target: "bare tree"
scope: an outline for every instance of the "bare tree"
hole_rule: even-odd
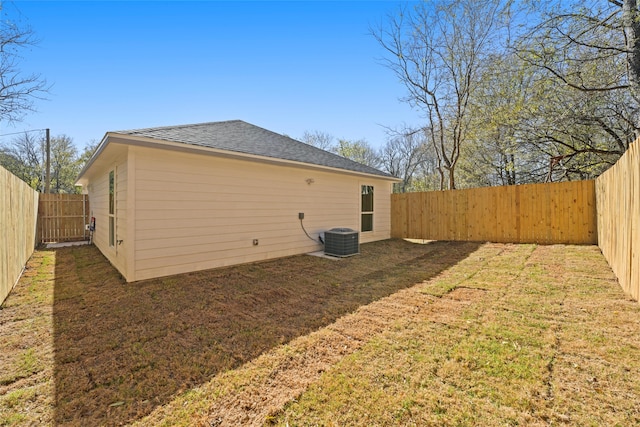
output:
[[[376,152],[365,139],[353,140],[339,139],[334,143],[335,138],[328,133],[316,130],[312,132],[306,130],[300,140],[305,143],[321,149],[335,153],[341,156],[360,163],[376,168],[380,167],[380,158]]]
[[[354,141],[339,139],[333,150],[336,154],[365,165],[376,168],[380,167],[380,159],[375,151],[366,140],[362,139]]]
[[[31,28],[27,26],[22,26],[3,18],[0,22],[0,122],[11,122],[20,120],[26,111],[33,111],[33,100],[42,97],[49,89],[45,80],[38,74],[22,74],[19,66],[20,58],[20,52],[24,49],[35,45],[37,41]],[[0,12],[4,4],[0,3]]]
[[[423,111],[428,123],[424,128],[438,162],[437,168],[441,176],[441,187],[456,188],[455,170],[469,129],[470,100],[476,88],[482,63],[488,51],[495,48],[496,36],[504,24],[509,5],[499,0],[456,0],[448,1],[421,2],[412,9],[405,7],[395,16],[390,16],[386,25],[372,30],[372,34],[387,52],[387,57],[383,61],[404,84],[408,92],[406,99],[412,106]]]
[[[622,11],[621,16],[623,29],[625,38],[625,44],[628,68],[627,67],[631,92],[636,100],[640,102],[640,12],[637,0],[623,0],[622,2],[615,0],[609,0],[610,3],[616,6],[621,7]],[[640,128],[640,124],[636,120],[636,123]]]
[[[531,128],[541,121],[538,115],[543,106],[551,102],[547,85],[537,83],[536,69],[524,63],[515,55],[508,51],[487,55],[482,68],[474,96],[471,100],[471,130],[468,137],[468,143],[463,147],[459,167],[459,184],[463,187],[501,185],[511,185],[529,182],[532,175],[530,168],[537,167],[535,157],[540,153],[535,153],[525,143],[531,132]]]
[[[91,158],[99,145],[100,141],[94,139],[87,143],[82,151],[79,155],[78,160],[79,165],[81,170]]]
[[[636,0],[612,1],[543,2],[535,12],[540,14],[537,22],[515,45],[514,53],[534,71],[536,78],[534,84],[545,88],[544,102],[538,102],[536,112],[520,123],[529,127],[523,143],[529,150],[539,153],[539,162],[545,166],[533,172],[531,179],[550,181],[592,178],[596,177],[617,160],[628,148],[630,143],[639,135],[640,111],[640,17]]]
[[[0,146],[0,165],[4,167],[38,191],[44,192],[45,156],[44,137],[42,133],[28,132],[19,137],[14,139],[11,143]],[[84,153],[79,156],[71,138],[65,135],[61,135],[51,138],[51,193],[75,193],[79,190],[75,186],[75,180],[82,167],[95,149],[95,144],[86,146]]]
[[[626,98],[630,96],[633,107],[631,111],[620,111],[620,113],[631,113],[632,117],[623,117],[626,121],[634,125],[632,131],[637,135],[640,124],[640,15],[637,0],[610,0],[606,1],[555,2],[542,4],[547,7],[540,18],[540,23],[534,26],[515,46],[516,52],[522,60],[544,71],[543,78],[556,80],[559,84],[580,93],[585,97],[602,98],[613,92],[618,97]],[[592,123],[597,124],[600,116],[594,115]],[[630,139],[625,135],[617,135],[625,139]],[[628,146],[629,140],[623,144]]]
[[[25,133],[19,137],[14,139],[11,144],[0,146],[0,165],[4,167],[38,191],[44,191],[44,170],[43,161],[44,155],[42,135],[34,133]]]
[[[398,192],[403,193],[412,190],[412,183],[417,173],[428,158],[428,153],[425,135],[422,129],[414,130],[404,128],[400,130],[393,130],[389,129],[389,138],[387,142],[380,151],[379,156],[382,168],[390,174],[401,179],[400,183],[394,184],[394,192]]]
[[[326,132],[316,130],[314,131],[305,131],[299,140],[305,143],[327,151],[332,151],[334,147],[334,137]]]
[[[67,194],[76,193],[75,180],[79,173],[82,165],[75,147],[71,138],[65,135],[61,135],[51,139],[51,191],[54,193],[65,193]]]

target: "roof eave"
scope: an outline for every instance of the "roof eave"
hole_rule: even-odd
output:
[[[108,138],[111,133],[107,132],[102,139],[100,143],[90,158],[86,163],[83,168],[78,175],[76,179],[75,185],[84,185],[81,183],[87,180],[82,179],[86,173],[95,161],[104,150],[108,143]]]
[[[360,176],[386,180],[399,183],[401,179],[395,177],[357,171],[297,161],[265,156],[219,149],[203,146],[165,140],[161,139],[108,132],[103,139],[97,150],[88,162],[79,175],[77,181],[80,181],[83,176],[103,150],[109,142],[153,148],[162,148],[185,152],[191,152],[206,153],[223,157],[248,160],[248,159],[265,163],[278,164],[282,164],[310,169],[323,170],[337,172],[344,174]]]

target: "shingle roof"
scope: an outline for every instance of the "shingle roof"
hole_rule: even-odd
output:
[[[301,142],[288,137],[239,120],[225,121],[131,130],[112,132],[118,134],[137,136],[198,146],[277,159],[281,159],[341,169],[386,177],[393,177],[384,172]]]

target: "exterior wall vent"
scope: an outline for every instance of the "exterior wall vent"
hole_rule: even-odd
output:
[[[325,232],[325,246],[324,253],[328,255],[339,257],[345,257],[359,254],[359,233],[353,229],[345,228],[334,228]]]

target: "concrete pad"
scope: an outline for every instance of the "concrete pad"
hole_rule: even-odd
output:
[[[86,245],[89,244],[89,241],[76,241],[72,242],[65,242],[53,243],[49,243],[44,246],[48,249],[59,248],[67,247],[76,246]]]
[[[324,251],[320,250],[322,251],[310,252],[312,253],[307,253],[307,255],[319,257],[334,260],[340,260],[343,258],[328,255],[324,253]]]

